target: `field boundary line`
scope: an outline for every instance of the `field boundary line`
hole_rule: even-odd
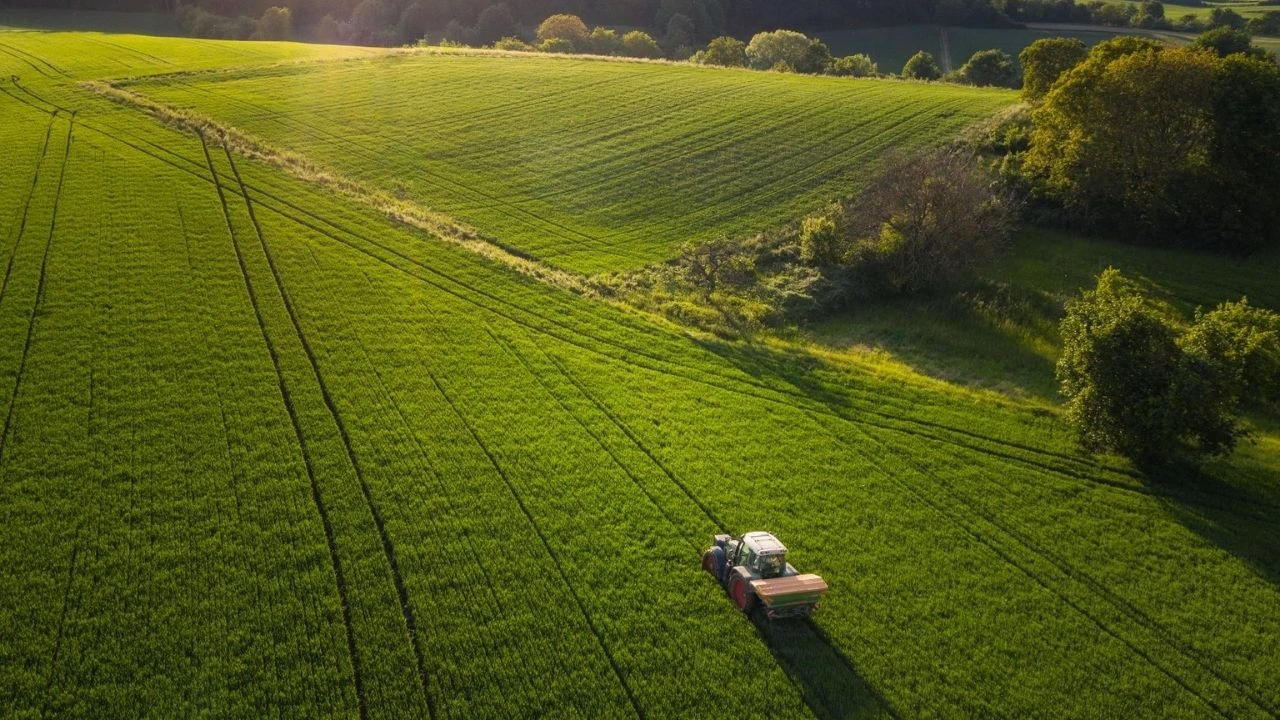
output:
[[[428,691],[426,665],[419,638],[416,620],[403,579],[393,544],[385,528],[385,522],[364,476],[364,471],[352,444],[346,425],[325,381],[314,351],[304,332],[295,306],[284,284],[274,257],[265,239],[250,197],[229,149],[224,146],[224,151],[247,208],[248,214],[288,316],[317,382],[324,403],[339,432],[348,459],[355,473],[366,505],[374,522],[385,557],[388,563],[416,662],[419,682],[430,717],[435,717],[434,701]]]
[[[56,119],[58,111],[54,110],[51,115],[49,120],[29,191],[23,209],[22,216],[14,243],[7,260],[3,279],[0,283],[0,302],[2,302],[7,288],[14,260],[26,227],[31,203],[34,197],[40,174],[40,169],[44,162],[47,152],[52,129]]]
[[[75,124],[75,113],[69,118],[63,158],[55,193],[49,230],[42,256],[36,295],[30,317],[20,361],[14,381],[13,391],[9,401],[3,427],[0,431],[0,465],[4,464],[3,459],[11,429],[11,425],[31,346],[41,307],[45,294],[48,260],[53,239],[55,235],[66,170],[69,160]]]
[[[228,204],[203,135],[198,135],[219,197],[227,227],[251,304],[275,371],[281,395],[299,445],[310,484],[312,498],[323,526],[340,602],[342,617],[346,632],[349,656],[352,666],[359,717],[363,720],[368,718],[361,663],[354,637],[350,605],[347,599],[346,581],[336,546],[336,540],[326,506],[321,495],[309,449],[281,367],[278,352],[268,333],[257,295],[249,275],[247,266],[235,235]]]

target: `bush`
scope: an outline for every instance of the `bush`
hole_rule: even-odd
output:
[[[550,38],[543,41],[538,47],[539,51],[546,53],[571,54],[577,52],[577,49],[573,42],[564,38]]]
[[[1021,81],[1017,68],[1008,54],[998,49],[977,51],[956,73],[956,79],[963,83],[980,86],[994,86],[1016,88]]]
[[[515,51],[521,51],[528,52],[538,49],[517,37],[504,37],[494,43],[493,47],[498,50]]]
[[[617,55],[622,53],[622,44],[621,39],[615,31],[611,29],[602,27],[596,27],[592,31],[589,37],[589,41],[592,52],[601,55]]]
[[[933,55],[925,51],[919,51],[908,60],[903,69],[902,76],[908,78],[933,81],[941,78],[942,73]]]
[[[847,225],[843,205],[835,204],[819,215],[807,217],[802,221],[799,237],[801,258],[804,262],[821,267],[837,265],[843,261],[849,246],[847,238]]]
[[[774,69],[781,62],[794,69],[804,66],[811,51],[811,40],[801,33],[788,30],[778,30],[773,32],[763,32],[755,35],[745,49],[748,66],[754,69]]]
[[[1194,325],[1179,341],[1186,352],[1208,364],[1216,365],[1228,384],[1232,397],[1242,405],[1265,406],[1280,403],[1280,316],[1269,310],[1249,306],[1247,298],[1235,303],[1224,303],[1208,313],[1198,311]]]
[[[702,64],[730,67],[742,67],[746,65],[745,43],[732,37],[719,37],[712,40],[705,49],[696,56],[696,61]]]
[[[1200,34],[1193,43],[1193,47],[1209,50],[1218,56],[1224,58],[1229,55],[1238,54],[1246,55],[1260,59],[1267,59],[1267,52],[1253,46],[1251,37],[1246,32],[1228,27],[1218,27]]]
[[[630,31],[622,37],[622,53],[627,56],[641,58],[655,59],[663,56],[662,49],[652,37],[643,31]]]
[[[567,41],[576,49],[587,49],[589,37],[588,28],[578,16],[570,14],[557,14],[546,18],[538,27],[536,33],[538,40],[544,43],[549,40],[562,40]]]
[[[1099,276],[1096,288],[1067,304],[1067,314],[1061,324],[1063,351],[1056,370],[1066,402],[1067,416],[1076,427],[1081,443],[1090,450],[1112,450],[1145,465],[1187,461],[1230,452],[1244,432],[1233,415],[1235,405],[1228,380],[1216,365],[1181,350],[1174,327],[1114,268]]]
[[[1216,7],[1211,10],[1208,26],[1210,28],[1226,27],[1238,30],[1243,30],[1246,26],[1246,19],[1238,13],[1231,9],[1219,7]]]
[[[1045,38],[1036,41],[1022,50],[1018,57],[1023,70],[1023,84],[1022,95],[1024,99],[1035,101],[1045,96],[1056,81],[1065,73],[1085,60],[1089,51],[1081,40],[1074,38]]]
[[[855,54],[833,60],[828,69],[829,74],[840,76],[859,77],[867,77],[877,74],[878,68],[875,62],[866,54]]]

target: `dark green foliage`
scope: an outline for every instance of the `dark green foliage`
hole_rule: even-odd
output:
[[[1244,31],[1229,27],[1221,26],[1209,30],[1198,36],[1193,44],[1194,47],[1210,50],[1220,57],[1236,54],[1243,54],[1262,59],[1266,59],[1266,52],[1253,46],[1251,36]]]
[[[1207,364],[1217,366],[1233,398],[1243,405],[1262,406],[1280,404],[1280,315],[1267,309],[1251,306],[1246,299],[1233,303],[1223,303],[1210,312],[1197,312],[1195,323],[1181,339],[1180,343],[1184,350]]]
[[[812,39],[807,50],[803,55],[799,63],[795,64],[795,71],[808,74],[818,74],[825,73],[833,61],[832,56],[827,46],[821,40]]]
[[[1021,83],[1021,78],[1012,58],[1006,53],[997,49],[977,51],[956,73],[955,80],[963,83],[981,86],[994,86],[1016,88]]]
[[[1280,11],[1273,11],[1252,18],[1248,21],[1246,29],[1252,35],[1275,36],[1280,36]]]
[[[1023,97],[1029,100],[1036,100],[1044,96],[1061,75],[1082,62],[1088,55],[1088,49],[1081,40],[1074,38],[1048,38],[1037,40],[1020,52],[1019,59],[1023,72]]]
[[[746,65],[745,43],[732,37],[723,36],[714,39],[708,44],[707,48],[696,56],[696,60],[702,64],[732,67],[742,67]]]
[[[1246,26],[1246,22],[1245,18],[1235,11],[1228,8],[1218,7],[1214,7],[1210,13],[1209,28],[1226,27],[1234,29],[1241,30]]]
[[[834,59],[828,67],[827,72],[832,75],[855,77],[866,77],[875,75],[878,71],[877,65],[868,55],[860,53]]]
[[[671,54],[679,48],[686,47],[691,47],[694,43],[695,30],[693,21],[689,17],[682,14],[674,14],[668,21],[662,43],[668,54]]]
[[[1176,329],[1116,269],[1109,269],[1098,277],[1097,287],[1067,304],[1067,314],[1061,325],[1063,351],[1056,370],[1070,421],[1075,425],[1081,442],[1087,449],[1113,451],[1149,466],[1229,453],[1244,432],[1234,416],[1235,404],[1230,381],[1219,365],[1181,350]]]
[[[932,54],[925,51],[919,51],[909,59],[905,65],[902,72],[903,77],[924,80],[936,80],[942,77],[941,70]]]
[[[505,3],[498,3],[487,8],[479,15],[474,30],[474,39],[476,43],[483,45],[489,45],[504,37],[512,37],[518,34],[516,23],[509,6]]]

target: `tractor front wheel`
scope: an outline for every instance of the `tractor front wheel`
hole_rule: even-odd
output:
[[[750,613],[755,605],[756,597],[749,587],[746,581],[739,575],[735,574],[731,579],[729,589],[729,593],[738,609],[744,613]]]
[[[723,549],[716,547],[711,547],[702,554],[702,568],[720,581],[723,568],[725,562]]]

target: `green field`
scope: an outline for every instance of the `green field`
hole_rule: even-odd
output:
[[[128,88],[166,104],[196,110],[285,149],[297,151],[345,175],[459,219],[541,261],[581,273],[632,268],[669,258],[681,244],[721,235],[740,236],[783,223],[856,190],[879,158],[891,149],[938,142],[1014,100],[1012,92],[703,69],[688,66],[521,57],[426,54],[347,63],[170,77],[128,84]]]
[[[938,717],[1273,717],[1280,709],[1279,428],[1264,429],[1257,444],[1192,485],[1152,482],[1115,458],[1082,456],[1053,406],[932,378],[875,355],[713,340],[549,285],[81,87],[77,81],[165,73],[133,88],[200,108],[374,185],[396,182],[425,203],[438,183],[499,193],[505,160],[513,199],[547,166],[564,197],[539,199],[556,222],[603,223],[586,203],[619,194],[617,214],[660,208],[627,250],[574,249],[470,196],[458,211],[500,241],[591,267],[655,257],[692,234],[659,235],[682,222],[709,233],[727,195],[699,195],[711,212],[685,216],[698,183],[740,181],[697,165],[698,147],[736,137],[738,172],[767,173],[774,163],[805,179],[764,188],[739,210],[763,224],[818,196],[819,178],[859,179],[874,147],[940,138],[1012,96],[890,82],[845,82],[625,63],[416,56],[345,62],[365,50],[56,33],[0,33],[0,135],[7,161],[0,182],[3,277],[0,298],[0,716],[7,717]],[[757,624],[738,614],[697,563],[713,532],[776,531],[798,567],[827,577],[832,593],[812,623]],[[1057,269],[1047,248],[1017,264],[1024,277],[1061,272],[1061,287],[1086,283],[1092,265],[1066,253]],[[649,169],[627,153],[658,147],[686,156],[650,188],[616,173]],[[1159,263],[1147,272],[1195,303],[1210,296],[1187,259],[1165,280]],[[798,99],[781,130],[752,109],[772,97]],[[748,91],[757,102],[712,120],[679,113],[691,103],[714,113]],[[510,130],[484,147],[477,126]],[[288,60],[325,61],[287,70],[260,67]],[[171,73],[235,67],[223,76]]]

